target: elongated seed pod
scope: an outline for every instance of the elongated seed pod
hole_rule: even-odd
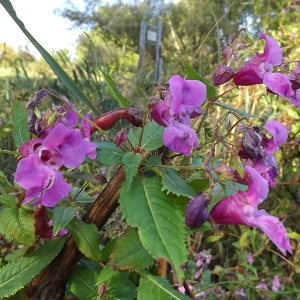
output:
[[[128,120],[133,126],[138,127],[142,125],[144,116],[144,112],[139,110],[135,108],[122,108],[124,109],[120,109],[108,112],[100,116],[93,120],[93,123],[99,127],[103,130],[107,130],[113,128],[118,120],[123,119],[124,119]],[[92,134],[96,131],[98,131],[96,127],[92,126],[90,132]]]

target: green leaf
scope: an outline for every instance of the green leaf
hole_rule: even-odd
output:
[[[113,269],[110,265],[107,265],[100,273],[97,279],[97,285],[99,285],[106,281],[107,281],[114,276],[118,274],[118,272]]]
[[[1,0],[0,2],[5,9],[19,27],[30,41],[36,48],[47,62],[59,78],[75,97],[85,104],[97,115],[99,115],[98,111],[88,99],[85,95],[76,85],[73,81],[46,50],[38,43],[32,35],[28,32],[23,23],[17,16],[15,11],[10,1],[8,0]]]
[[[168,300],[189,300],[192,299],[184,295],[172,288],[167,280],[161,277],[154,276],[144,271],[138,271],[141,277],[140,282],[138,289],[138,300],[161,300],[159,299]]]
[[[138,169],[138,166],[141,161],[142,161],[142,156],[140,153],[136,153],[128,152],[123,156],[122,162],[124,163],[124,167],[126,176],[126,181],[127,189],[129,189],[132,182],[134,176],[135,176]]]
[[[253,117],[253,115],[249,113],[247,113],[243,111],[239,110],[235,108],[230,105],[222,103],[218,101],[214,101],[213,104],[217,105],[226,109],[234,113],[235,113],[240,116],[250,118],[248,117]]]
[[[146,268],[152,263],[153,259],[146,250],[143,246],[141,242],[139,237],[137,228],[129,228],[117,241],[116,245],[111,256],[111,262],[116,269],[123,270],[135,270],[142,269]]]
[[[125,108],[130,106],[130,104],[129,99],[128,99],[121,94],[118,90],[113,79],[105,72],[103,70],[101,67],[97,66],[97,68],[102,74],[107,84],[106,92],[115,99],[117,100],[121,108]]]
[[[106,266],[101,272],[98,277],[97,285],[105,284],[107,289],[106,295],[105,299],[109,299],[128,300],[136,298],[136,288],[132,281],[128,280],[128,272],[120,272],[116,271],[110,266]]]
[[[133,146],[135,147],[137,144],[139,139],[137,135],[138,134],[140,133],[140,130],[136,130],[134,131],[131,129],[130,128],[128,135],[128,139]]]
[[[97,273],[88,268],[84,266],[76,266],[76,267],[70,276],[68,280],[68,284],[69,284],[71,292],[77,297],[81,300],[85,300],[90,299],[97,300],[98,295],[97,294],[96,282],[97,278]]]
[[[149,151],[157,149],[162,146],[163,146],[162,136],[165,129],[165,128],[153,121],[152,121],[148,123],[147,123],[144,128],[142,140],[141,144],[141,148],[145,150]]]
[[[6,232],[16,239],[19,243],[30,246],[35,242],[35,236],[34,217],[27,212],[23,207],[19,207],[13,206],[15,207],[9,207],[5,208],[3,213],[1,215],[2,219],[1,222]]]
[[[116,239],[112,240],[109,242],[107,244],[101,251],[101,254],[102,262],[106,262],[105,263],[108,261],[111,254],[114,248],[117,241],[117,237]]]
[[[53,214],[53,236],[57,235],[58,232],[65,227],[71,221],[75,214],[75,209],[70,207],[66,207],[61,206],[57,207],[54,207]]]
[[[185,71],[188,79],[197,80],[198,80],[205,84],[207,89],[207,96],[210,98],[216,98],[217,96],[217,91],[215,87],[211,85],[201,76],[195,71],[193,69],[186,61],[185,63]]]
[[[97,160],[103,165],[108,166],[116,164],[121,164],[123,156],[123,152],[113,143],[103,142],[97,142]]]
[[[136,299],[137,294],[136,291],[136,287],[133,283],[133,282],[128,279],[128,273],[126,272],[118,272],[117,274],[107,280],[107,299],[114,300],[114,299],[123,300],[127,300]]]
[[[75,240],[79,250],[89,258],[95,261],[100,261],[101,257],[101,253],[99,247],[99,241],[98,230],[94,224],[87,224],[75,217],[73,217],[66,227],[71,234],[73,239]]]
[[[12,110],[13,130],[13,137],[15,145],[19,148],[22,144],[28,140],[29,140],[29,132],[27,120],[28,120],[27,112],[25,107],[25,103],[17,99],[14,103]]]
[[[187,260],[187,250],[185,244],[185,234],[184,230],[183,217],[176,208],[172,198],[161,191],[162,187],[161,180],[158,176],[149,177],[135,178],[129,190],[123,185],[120,192],[120,203],[125,217],[129,225],[138,227],[140,239],[143,245],[150,254],[155,258],[166,258],[172,265],[180,281],[183,279],[183,271],[179,266]]]
[[[161,158],[159,156],[155,155],[151,156],[150,156],[145,163],[146,166],[153,166],[162,165]]]
[[[63,247],[66,237],[61,237],[47,242],[38,249],[30,254],[26,257],[23,257],[13,262],[8,264],[1,269],[0,270],[0,297],[6,297],[15,293],[23,287],[29,282],[38,274],[53,260]]]
[[[167,193],[171,192],[177,195],[182,195],[187,196],[196,197],[196,194],[194,190],[179,176],[177,171],[173,169],[162,169],[161,172],[163,180],[163,184],[162,191],[167,190]]]
[[[193,178],[189,181],[188,182],[189,186],[198,194],[205,191],[209,188],[209,179],[207,178]]]
[[[3,205],[13,206],[17,204],[17,199],[14,197],[10,195],[0,195],[0,203],[5,204]]]
[[[14,261],[18,258],[25,255],[28,250],[28,248],[29,247],[25,246],[24,247],[17,249],[14,250],[5,256],[5,261],[9,262],[13,262]]]

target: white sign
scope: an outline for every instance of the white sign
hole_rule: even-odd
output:
[[[149,41],[156,42],[157,40],[157,32],[155,31],[148,30],[147,33],[147,40]]]

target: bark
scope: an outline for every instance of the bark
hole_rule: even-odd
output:
[[[60,300],[64,299],[65,293],[65,288],[68,278],[80,259],[82,255],[77,246],[74,240],[70,237],[65,244],[63,248],[56,258],[52,261],[46,269],[32,284],[32,294],[28,299],[35,300]],[[102,228],[118,206],[118,201],[119,191],[123,182],[125,181],[125,175],[124,168],[120,167],[114,176],[106,186],[83,218],[83,221],[87,223],[94,223],[100,231]]]

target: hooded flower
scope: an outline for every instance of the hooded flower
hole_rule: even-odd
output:
[[[214,206],[210,214],[216,224],[239,225],[245,225],[259,228],[265,233],[284,255],[288,252],[292,253],[290,242],[285,228],[278,218],[271,216],[264,210],[259,210],[258,206],[267,196],[269,188],[268,187],[268,183],[253,167],[246,166],[245,168],[246,174],[245,179],[248,184],[248,190],[245,192],[240,191],[223,199]]]
[[[273,67],[281,65],[282,59],[282,50],[276,40],[262,33],[261,33],[259,37],[260,39],[264,39],[266,42],[264,50],[262,54],[257,53],[247,62],[238,70],[233,80],[236,85],[244,86],[248,86],[258,84],[264,84],[269,90],[271,92],[281,96],[289,98],[293,96],[294,94],[291,83],[288,76],[284,74],[278,73],[273,73]]]
[[[202,114],[203,112],[200,108],[206,97],[206,87],[202,82],[195,80],[184,80],[178,75],[174,75],[169,80],[169,91],[165,91],[162,95],[164,100],[156,104],[153,108],[151,114],[152,119],[162,126],[167,127],[163,135],[163,141],[166,146],[175,152],[181,153],[187,156],[191,154],[193,147],[199,147],[197,135],[194,130],[190,126],[190,120]]]
[[[268,131],[272,134],[271,138],[260,134],[259,128],[255,126],[254,129],[247,129],[244,134],[243,139],[242,145],[242,149],[239,153],[239,157],[246,159],[244,165],[250,166],[256,169],[268,182],[269,186],[274,186],[276,183],[276,178],[278,174],[278,169],[274,153],[278,150],[281,145],[285,143],[288,137],[288,131],[284,125],[277,121],[269,120],[264,127]]]
[[[16,182],[26,190],[26,196],[23,202],[24,205],[36,198],[34,205],[42,204],[48,207],[52,207],[59,201],[66,197],[71,190],[71,186],[64,181],[62,173],[58,169],[62,166],[69,168],[77,167],[82,164],[86,156],[94,159],[96,155],[96,144],[91,142],[87,139],[82,137],[82,133],[78,129],[68,128],[62,123],[57,123],[49,133],[45,139],[36,139],[25,142],[20,148],[20,152],[23,158],[18,164],[15,177]]]

